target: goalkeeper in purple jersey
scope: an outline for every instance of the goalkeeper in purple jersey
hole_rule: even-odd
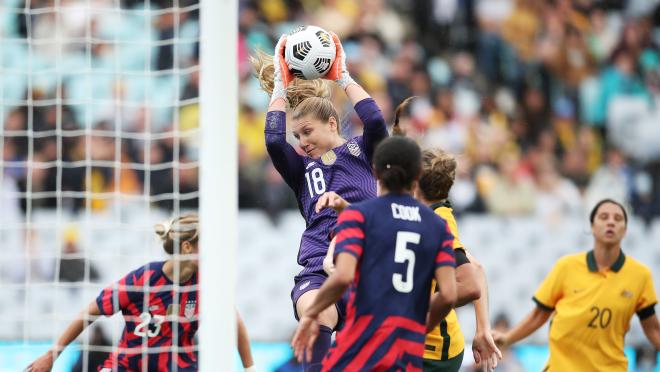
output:
[[[325,79],[337,82],[351,101],[364,126],[364,134],[347,140],[340,135],[340,118],[329,97],[329,91],[326,80],[293,80],[283,57],[286,36],[282,36],[277,44],[272,63],[269,56],[260,53],[254,61],[255,69],[263,87],[271,96],[265,127],[265,137],[267,149],[275,167],[296,195],[300,211],[306,222],[306,228],[302,236],[298,256],[298,263],[305,268],[294,278],[294,287],[291,294],[297,320],[315,299],[318,290],[327,277],[323,270],[323,261],[330,243],[329,234],[336,222],[337,214],[329,209],[318,212],[314,208],[319,197],[329,190],[339,193],[352,203],[373,198],[376,194],[376,182],[371,170],[371,157],[377,144],[388,135],[386,124],[380,109],[366,91],[352,79],[346,68],[345,55],[338,37],[332,34],[337,50],[337,57]],[[331,306],[320,314],[321,336],[316,345],[311,362],[305,365],[305,370],[318,370],[322,359],[330,346],[331,333],[340,322],[342,317],[338,308]],[[291,129],[304,155],[300,155],[286,140],[286,106],[290,107]]]

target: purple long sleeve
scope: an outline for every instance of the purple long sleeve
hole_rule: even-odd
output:
[[[302,158],[286,140],[286,116],[285,112],[279,111],[272,111],[267,113],[265,131],[265,139],[267,151],[275,167],[285,181],[293,190],[297,195],[299,192],[299,180],[303,177],[304,169],[304,163]]]
[[[358,102],[355,106],[355,110],[364,125],[363,133],[364,149],[368,159],[371,162],[374,151],[379,142],[388,136],[387,127],[381,110],[372,98],[367,98]]]

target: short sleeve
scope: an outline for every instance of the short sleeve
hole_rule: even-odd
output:
[[[557,303],[563,296],[563,288],[565,259],[560,259],[555,265],[536,291],[533,299],[539,307],[547,311],[553,311]]]
[[[457,248],[459,249],[454,249],[456,263],[456,267],[458,267],[462,265],[471,263],[464,249],[462,248]]]
[[[131,290],[137,281],[136,272],[132,272],[127,275],[116,282],[103,289],[96,299],[96,302],[101,313],[103,315],[109,316],[125,308],[132,302],[136,292]]]
[[[653,280],[651,274],[648,270],[644,270],[644,283],[639,297],[636,306],[635,310],[640,320],[642,320],[654,314],[655,314],[655,305],[657,302],[657,296],[654,287]]]
[[[442,235],[436,256],[435,263],[436,268],[445,266],[456,267],[456,260],[454,251],[453,247],[454,241],[454,237],[450,230],[448,223],[443,223],[444,227],[444,232]]]
[[[442,213],[441,216],[446,222],[449,230],[453,236],[452,241],[452,247],[454,250],[459,249],[465,249],[462,243],[459,238],[457,225],[456,220],[451,210],[447,208],[442,208],[448,212],[446,213]]]
[[[336,244],[334,253],[335,257],[340,253],[348,253],[353,255],[359,260],[362,255],[364,247],[365,234],[364,230],[365,220],[364,216],[359,210],[349,207],[339,215],[336,226],[334,230],[336,238]]]

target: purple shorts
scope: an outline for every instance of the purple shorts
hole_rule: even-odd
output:
[[[291,296],[293,307],[294,316],[297,321],[300,321],[296,310],[296,305],[299,298],[305,293],[311,290],[319,289],[327,278],[325,273],[318,272],[316,273],[307,273],[294,277],[294,286],[291,292]],[[334,330],[340,330],[344,323],[346,314],[345,315],[349,291],[347,290],[338,303],[335,304],[338,314],[338,323]]]

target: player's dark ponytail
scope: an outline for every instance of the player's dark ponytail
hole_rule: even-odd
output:
[[[154,227],[155,232],[161,239],[165,252],[169,254],[180,253],[180,247],[183,242],[187,241],[193,244],[197,242],[199,238],[199,222],[197,214],[188,214],[177,218],[173,218],[172,220],[157,224]],[[178,248],[175,253],[175,243],[178,244]]]
[[[400,126],[399,122],[401,113],[408,107],[410,102],[414,99],[418,97],[412,96],[406,99],[401,103],[397,107],[395,110],[395,114],[394,121],[392,128],[392,135],[405,136],[405,132]]]
[[[418,179],[421,171],[421,151],[416,142],[411,139],[400,136],[393,136],[382,141],[377,147],[374,154],[373,163],[376,175],[382,186],[386,188],[389,192],[400,193],[407,190],[411,190],[414,182]]]

